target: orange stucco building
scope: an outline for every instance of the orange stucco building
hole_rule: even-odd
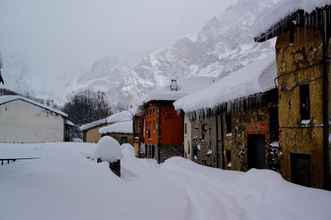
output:
[[[150,101],[144,104],[144,110],[145,114],[144,121],[144,140],[146,148],[146,156],[149,158],[155,158],[158,162],[162,162],[170,157],[175,156],[183,156],[183,148],[184,116],[182,112],[177,112],[173,105],[173,101]]]

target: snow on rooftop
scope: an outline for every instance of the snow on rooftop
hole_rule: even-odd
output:
[[[86,124],[82,125],[80,128],[81,131],[89,130],[89,129],[100,126],[107,124],[107,119],[102,119]]]
[[[300,9],[304,10],[308,13],[312,12],[315,9],[319,7],[323,7],[327,5],[331,5],[331,0],[274,0],[272,1],[277,1],[276,8],[275,7],[271,8],[268,10],[266,10],[264,14],[259,17],[261,17],[255,25],[255,31],[256,35],[259,35],[265,32],[271,27],[292,13]]]
[[[205,88],[212,84],[215,80],[215,78],[211,77],[196,77],[192,78],[186,79],[181,79],[177,81],[178,86],[178,90],[172,91],[170,88],[170,84],[164,87],[153,90],[151,93],[150,92],[144,102],[146,103],[150,101],[175,101],[200,89]]]
[[[181,158],[171,158],[161,165],[157,164],[155,160],[141,159],[135,158],[132,153],[132,147],[122,145],[121,174],[121,179],[114,175],[109,169],[107,163],[97,164],[95,160],[87,159],[97,146],[96,144],[58,143],[56,144],[0,144],[0,155],[4,154],[8,155],[18,153],[41,156],[39,160],[14,162],[8,165],[0,166],[0,205],[1,209],[0,220],[22,219],[31,220],[49,220],[70,219],[89,220],[93,219],[104,220],[114,219],[125,220],[140,219],[151,220],[156,218],[160,220],[181,220],[185,219],[196,220],[202,219],[215,220],[251,219],[258,220],[291,220],[295,219],[306,220],[331,220],[330,206],[331,202],[331,192],[303,187],[287,182],[278,174],[272,171],[264,170],[251,170],[247,173],[234,171],[229,171],[202,166]]]
[[[117,133],[132,134],[133,132],[133,121],[131,120],[129,121],[127,121],[115,123],[105,127],[99,129],[100,134]]]
[[[68,120],[66,120],[65,123],[70,126],[75,126],[75,125],[72,121]]]
[[[19,100],[35,105],[47,110],[58,114],[64,116],[62,117],[67,117],[69,116],[65,113],[59,110],[46,105],[40,103],[28,98],[18,95],[3,95],[5,96],[0,96],[0,105],[15,101],[19,101]]]
[[[123,112],[116,113],[112,115],[107,118],[107,123],[111,124],[114,123],[128,121],[132,120],[133,116],[133,114],[129,111],[121,111]]]
[[[104,136],[99,140],[95,153],[95,157],[96,159],[100,159],[103,161],[114,162],[119,160],[122,158],[121,147],[118,141],[113,138],[109,136]]]
[[[244,97],[258,93],[264,92],[269,90],[275,88],[274,79],[276,76],[276,68],[274,55],[270,54],[267,58],[263,58],[258,60],[235,72],[231,73],[227,76],[220,79],[209,87],[200,91],[184,97],[178,100],[174,104],[176,109],[185,111],[186,112],[190,112],[202,109],[211,108],[226,102],[232,101],[238,98]]]

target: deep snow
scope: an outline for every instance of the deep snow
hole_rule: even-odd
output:
[[[21,155],[40,156],[40,160],[18,162],[0,167],[0,220],[7,220],[23,219],[28,220],[44,220],[75,219],[80,220],[101,219],[165,219],[192,220],[205,219],[249,219],[253,220],[278,219],[298,219],[302,220],[321,219],[330,220],[331,216],[330,208],[331,200],[331,193],[325,191],[298,186],[284,181],[278,174],[271,171],[259,170],[252,170],[246,173],[231,171],[225,171],[201,166],[181,158],[173,158],[158,166],[154,160],[136,159],[133,155],[133,148],[128,144],[120,146],[123,154],[122,163],[122,179],[117,177],[111,173],[106,163],[97,164],[95,160],[89,159],[97,146],[93,144],[58,144],[14,145],[6,144],[0,144],[0,155],[13,156]]]

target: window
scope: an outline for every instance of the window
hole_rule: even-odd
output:
[[[310,118],[310,94],[309,85],[307,84],[305,85],[301,85],[300,88],[300,112],[301,120],[309,120]]]
[[[225,118],[226,122],[226,133],[231,133],[232,131],[232,117],[231,113],[227,113]]]
[[[184,123],[184,134],[187,134],[187,123]]]

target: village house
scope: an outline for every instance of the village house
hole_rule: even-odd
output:
[[[128,111],[122,111],[122,112],[114,114],[106,118],[95,121],[81,126],[80,129],[82,133],[83,139],[84,142],[95,143],[96,143],[101,139],[102,135],[100,132],[100,129],[107,126],[114,124],[119,122],[132,121],[132,113]]]
[[[174,103],[176,109],[185,111],[184,140],[186,157],[201,164],[213,167],[228,169],[245,171],[251,168],[269,168],[277,169],[276,165],[272,164],[268,161],[268,157],[277,145],[278,138],[277,103],[277,92],[273,80],[276,75],[276,71],[274,60],[272,57],[258,60],[251,64],[219,80],[209,87],[199,92],[180,99]]]
[[[85,142],[92,143],[96,143],[101,139],[101,135],[99,131],[99,129],[107,125],[107,119],[105,118],[106,119],[102,119],[86,124],[81,126],[80,129],[82,133],[83,141]]]
[[[64,142],[69,137],[66,137],[69,127],[67,126],[68,118],[67,114],[53,107],[45,105],[28,98],[18,95],[7,95],[10,94],[17,94],[14,92],[9,92],[10,90],[6,89],[2,89],[2,94],[6,94],[0,96],[0,143],[29,143],[52,142]]]
[[[213,83],[214,79],[207,77],[201,77],[193,79],[187,79],[182,81],[172,80],[169,87],[158,89],[152,92],[145,101],[144,106],[144,134],[143,139],[146,150],[146,158],[155,158],[160,163],[173,156],[184,156],[184,149],[183,144],[184,134],[184,114],[180,111],[176,111],[173,105],[174,101],[184,96],[194,92]]]
[[[133,115],[131,112],[127,111],[124,111],[114,114],[107,118],[107,122],[108,126],[103,127],[99,129],[99,132],[101,136],[110,136],[117,140],[120,144],[129,143],[133,145],[134,140],[133,137],[133,123],[132,118],[133,120]]]
[[[331,104],[330,100],[331,92],[331,84],[330,80],[331,74],[330,66],[331,50],[330,38],[331,22],[331,5],[327,5],[313,10],[304,8],[287,15],[285,13],[282,20],[274,21],[274,25],[267,26],[254,40],[258,42],[263,42],[273,38],[277,37],[276,47],[277,73],[278,96],[279,108],[280,144],[282,154],[280,168],[282,175],[289,181],[307,186],[330,189],[330,162],[329,125],[331,112]],[[277,11],[272,13],[283,15]]]

